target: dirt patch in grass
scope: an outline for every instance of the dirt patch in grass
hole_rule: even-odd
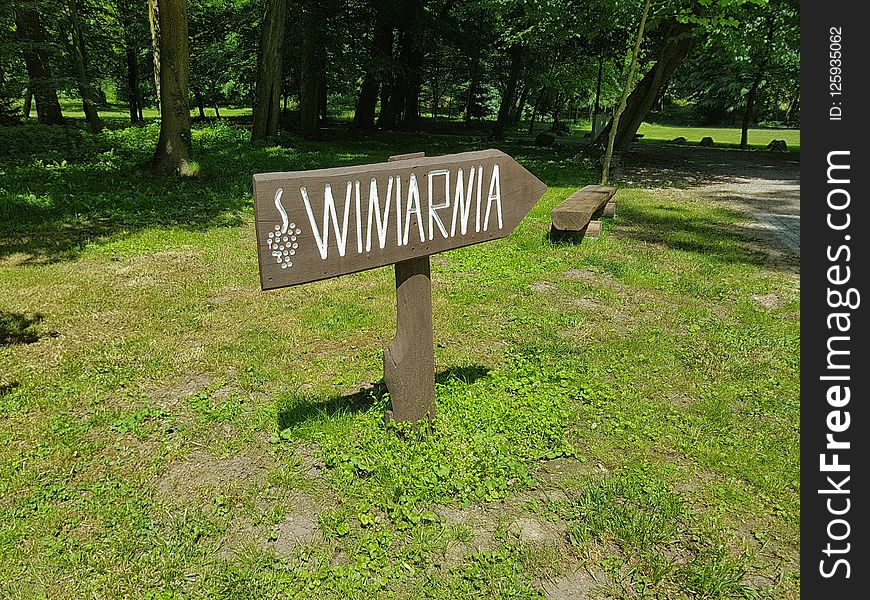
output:
[[[538,281],[531,284],[530,288],[533,292],[542,293],[553,292],[557,288],[551,283],[542,281]]]
[[[162,408],[168,408],[176,406],[182,401],[208,388],[212,383],[212,377],[204,373],[190,372],[170,382],[149,386],[144,389],[144,393],[158,406]]]
[[[753,295],[752,298],[760,307],[770,310],[780,308],[784,303],[780,296],[774,293],[762,295]]]
[[[250,487],[262,484],[272,463],[264,453],[252,451],[241,453],[226,459],[219,459],[202,450],[196,450],[182,460],[171,463],[155,484],[159,497],[165,501],[174,502],[183,502],[198,497],[205,492],[216,493],[231,486],[241,486]]]
[[[468,550],[469,555],[474,548],[483,549],[490,547],[494,540],[495,532],[499,524],[500,512],[486,509],[481,507],[458,508],[452,507],[439,507],[434,511],[443,518],[446,526],[457,528],[467,528],[471,533],[470,538],[467,542],[460,544]]]
[[[218,553],[222,558],[230,558],[246,548],[269,552],[288,558],[294,557],[302,546],[325,543],[319,521],[319,515],[324,508],[335,506],[336,502],[334,498],[316,498],[298,490],[292,490],[288,492],[279,488],[271,487],[254,503],[255,511],[263,515],[271,515],[277,510],[279,515],[283,512],[283,516],[273,524],[257,519],[260,524],[255,524],[250,514],[236,515],[228,525]]]
[[[539,586],[548,600],[580,600],[596,597],[595,590],[602,586],[590,572],[584,569],[575,569],[563,575],[539,582]]]
[[[602,304],[592,299],[588,298],[576,298],[572,301],[574,305],[581,308],[588,308],[592,309],[601,308]]]
[[[603,467],[591,462],[583,462],[575,458],[558,458],[543,462],[536,478],[540,485],[539,489],[546,497],[548,492],[551,497],[558,490],[572,489],[587,481],[592,477],[596,477],[606,472]]]
[[[299,461],[300,469],[307,477],[319,477],[326,466],[322,458],[320,450],[317,444],[311,443],[302,443],[294,448],[292,455],[295,459]]]
[[[509,528],[509,532],[515,536],[519,541],[533,545],[543,546],[548,545],[552,545],[557,546],[562,545],[566,532],[566,528],[564,523],[552,523],[548,521],[543,521],[536,518],[524,517],[520,517],[513,522]]]
[[[274,527],[275,539],[266,546],[278,554],[287,557],[292,556],[297,547],[303,544],[321,542],[323,538],[318,522],[316,513],[308,512],[304,513],[295,513],[288,516]]]

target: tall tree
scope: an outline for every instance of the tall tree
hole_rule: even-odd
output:
[[[154,79],[155,88],[158,104],[159,105],[161,101],[161,82],[160,69],[161,65],[160,50],[160,20],[158,0],[148,0],[148,14],[151,37],[152,56]]]
[[[124,64],[124,69],[115,72],[114,77],[118,85],[119,96],[125,95],[128,103],[131,124],[142,124],[142,108],[144,97],[141,87],[140,74],[144,64],[140,64],[140,49],[145,48],[147,44],[146,38],[149,28],[148,13],[148,3],[141,0],[113,0],[116,25],[115,44],[119,56],[123,51],[123,62],[116,60],[117,65]],[[153,60],[153,55],[148,56]]]
[[[514,100],[517,84],[522,68],[522,64],[524,53],[524,48],[518,43],[514,43],[509,50],[510,61],[510,65],[507,77],[507,81],[500,105],[496,122],[491,135],[491,139],[496,140],[501,140],[504,136],[504,132]]]
[[[284,41],[285,24],[288,4],[288,0],[267,0],[266,11],[263,19],[260,49],[258,56],[258,67],[253,117],[252,140],[268,139],[278,133],[282,76],[282,49]]]
[[[191,139],[190,112],[188,97],[189,59],[187,16],[187,0],[159,0],[158,16],[159,20],[160,90],[161,123],[159,137],[152,165],[160,171],[173,172],[185,175],[192,174],[190,160],[192,152]]]
[[[765,32],[763,45],[755,62],[755,68],[750,87],[747,93],[745,106],[741,122],[741,134],[740,149],[748,149],[748,129],[753,118],[758,91],[765,77],[773,48],[774,36],[776,29],[776,21],[773,15],[767,14],[763,20]]]
[[[35,100],[38,122],[44,124],[63,124],[64,120],[57,95],[57,90],[52,75],[47,46],[47,36],[38,13],[32,6],[18,6],[15,11],[16,28],[18,40],[21,45],[29,79],[28,89],[32,91]]]
[[[405,0],[402,7],[399,38],[398,42],[399,60],[401,66],[399,83],[394,90],[396,97],[392,104],[397,113],[397,121],[401,127],[408,128],[415,125],[420,115],[420,98],[422,70],[425,44],[429,33],[424,15],[423,0]]]
[[[692,26],[679,23],[673,23],[667,27],[650,60],[655,61],[653,66],[636,85],[627,99],[625,110],[622,112],[613,143],[614,150],[623,150],[634,137],[638,129],[651,110],[661,90],[697,43]],[[592,144],[596,146],[609,139],[612,119]]]
[[[102,123],[99,116],[97,107],[100,99],[89,73],[85,53],[85,48],[81,22],[79,15],[79,5],[78,0],[69,0],[69,49],[78,89],[83,103],[83,108],[86,120],[94,134],[102,129]]]
[[[325,12],[323,3],[318,0],[305,0],[302,18],[303,38],[302,42],[303,46],[301,81],[301,134],[304,139],[315,140],[321,138],[320,125],[321,101],[323,72],[325,60],[325,50],[321,37],[321,33],[325,28]]]
[[[651,0],[646,0],[640,22],[631,57],[623,93],[618,107],[614,114],[610,132],[602,166],[601,185],[607,184],[609,177],[609,173],[614,147],[615,140],[618,130],[619,123],[622,112],[626,109],[627,100],[635,75],[641,45],[643,40],[646,23],[650,8]]]
[[[131,124],[137,124],[141,122],[141,104],[142,102],[139,89],[138,54],[134,44],[129,41],[125,47],[125,57],[127,68],[127,84],[128,100]]]
[[[395,4],[394,0],[381,0],[373,4],[374,14],[374,29],[368,62],[365,67],[365,72],[358,97],[352,126],[356,129],[365,130],[375,129],[375,115],[379,89],[385,73],[388,69],[387,65],[391,59],[394,36],[394,20]]]

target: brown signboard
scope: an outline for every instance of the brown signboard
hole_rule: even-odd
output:
[[[497,150],[484,150],[434,157],[414,156],[386,163],[295,172],[258,174],[253,177],[255,214],[261,284],[263,290],[295,285],[388,265],[502,237],[510,233],[546,191],[546,186],[509,156]]]

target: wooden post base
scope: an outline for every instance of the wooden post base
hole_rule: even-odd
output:
[[[391,398],[392,410],[386,413],[385,420],[417,422],[434,418],[435,407],[434,352],[430,267],[429,256],[395,263],[397,304],[397,329],[395,338],[384,353],[384,379]]]

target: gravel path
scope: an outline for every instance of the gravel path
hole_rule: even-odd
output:
[[[634,144],[623,158],[624,167],[616,175],[625,182],[650,188],[667,189],[683,191],[715,201],[747,215],[746,228],[756,232],[762,241],[771,242],[778,254],[786,254],[792,264],[800,255],[800,206],[799,161],[794,155],[689,146],[641,144]]]

